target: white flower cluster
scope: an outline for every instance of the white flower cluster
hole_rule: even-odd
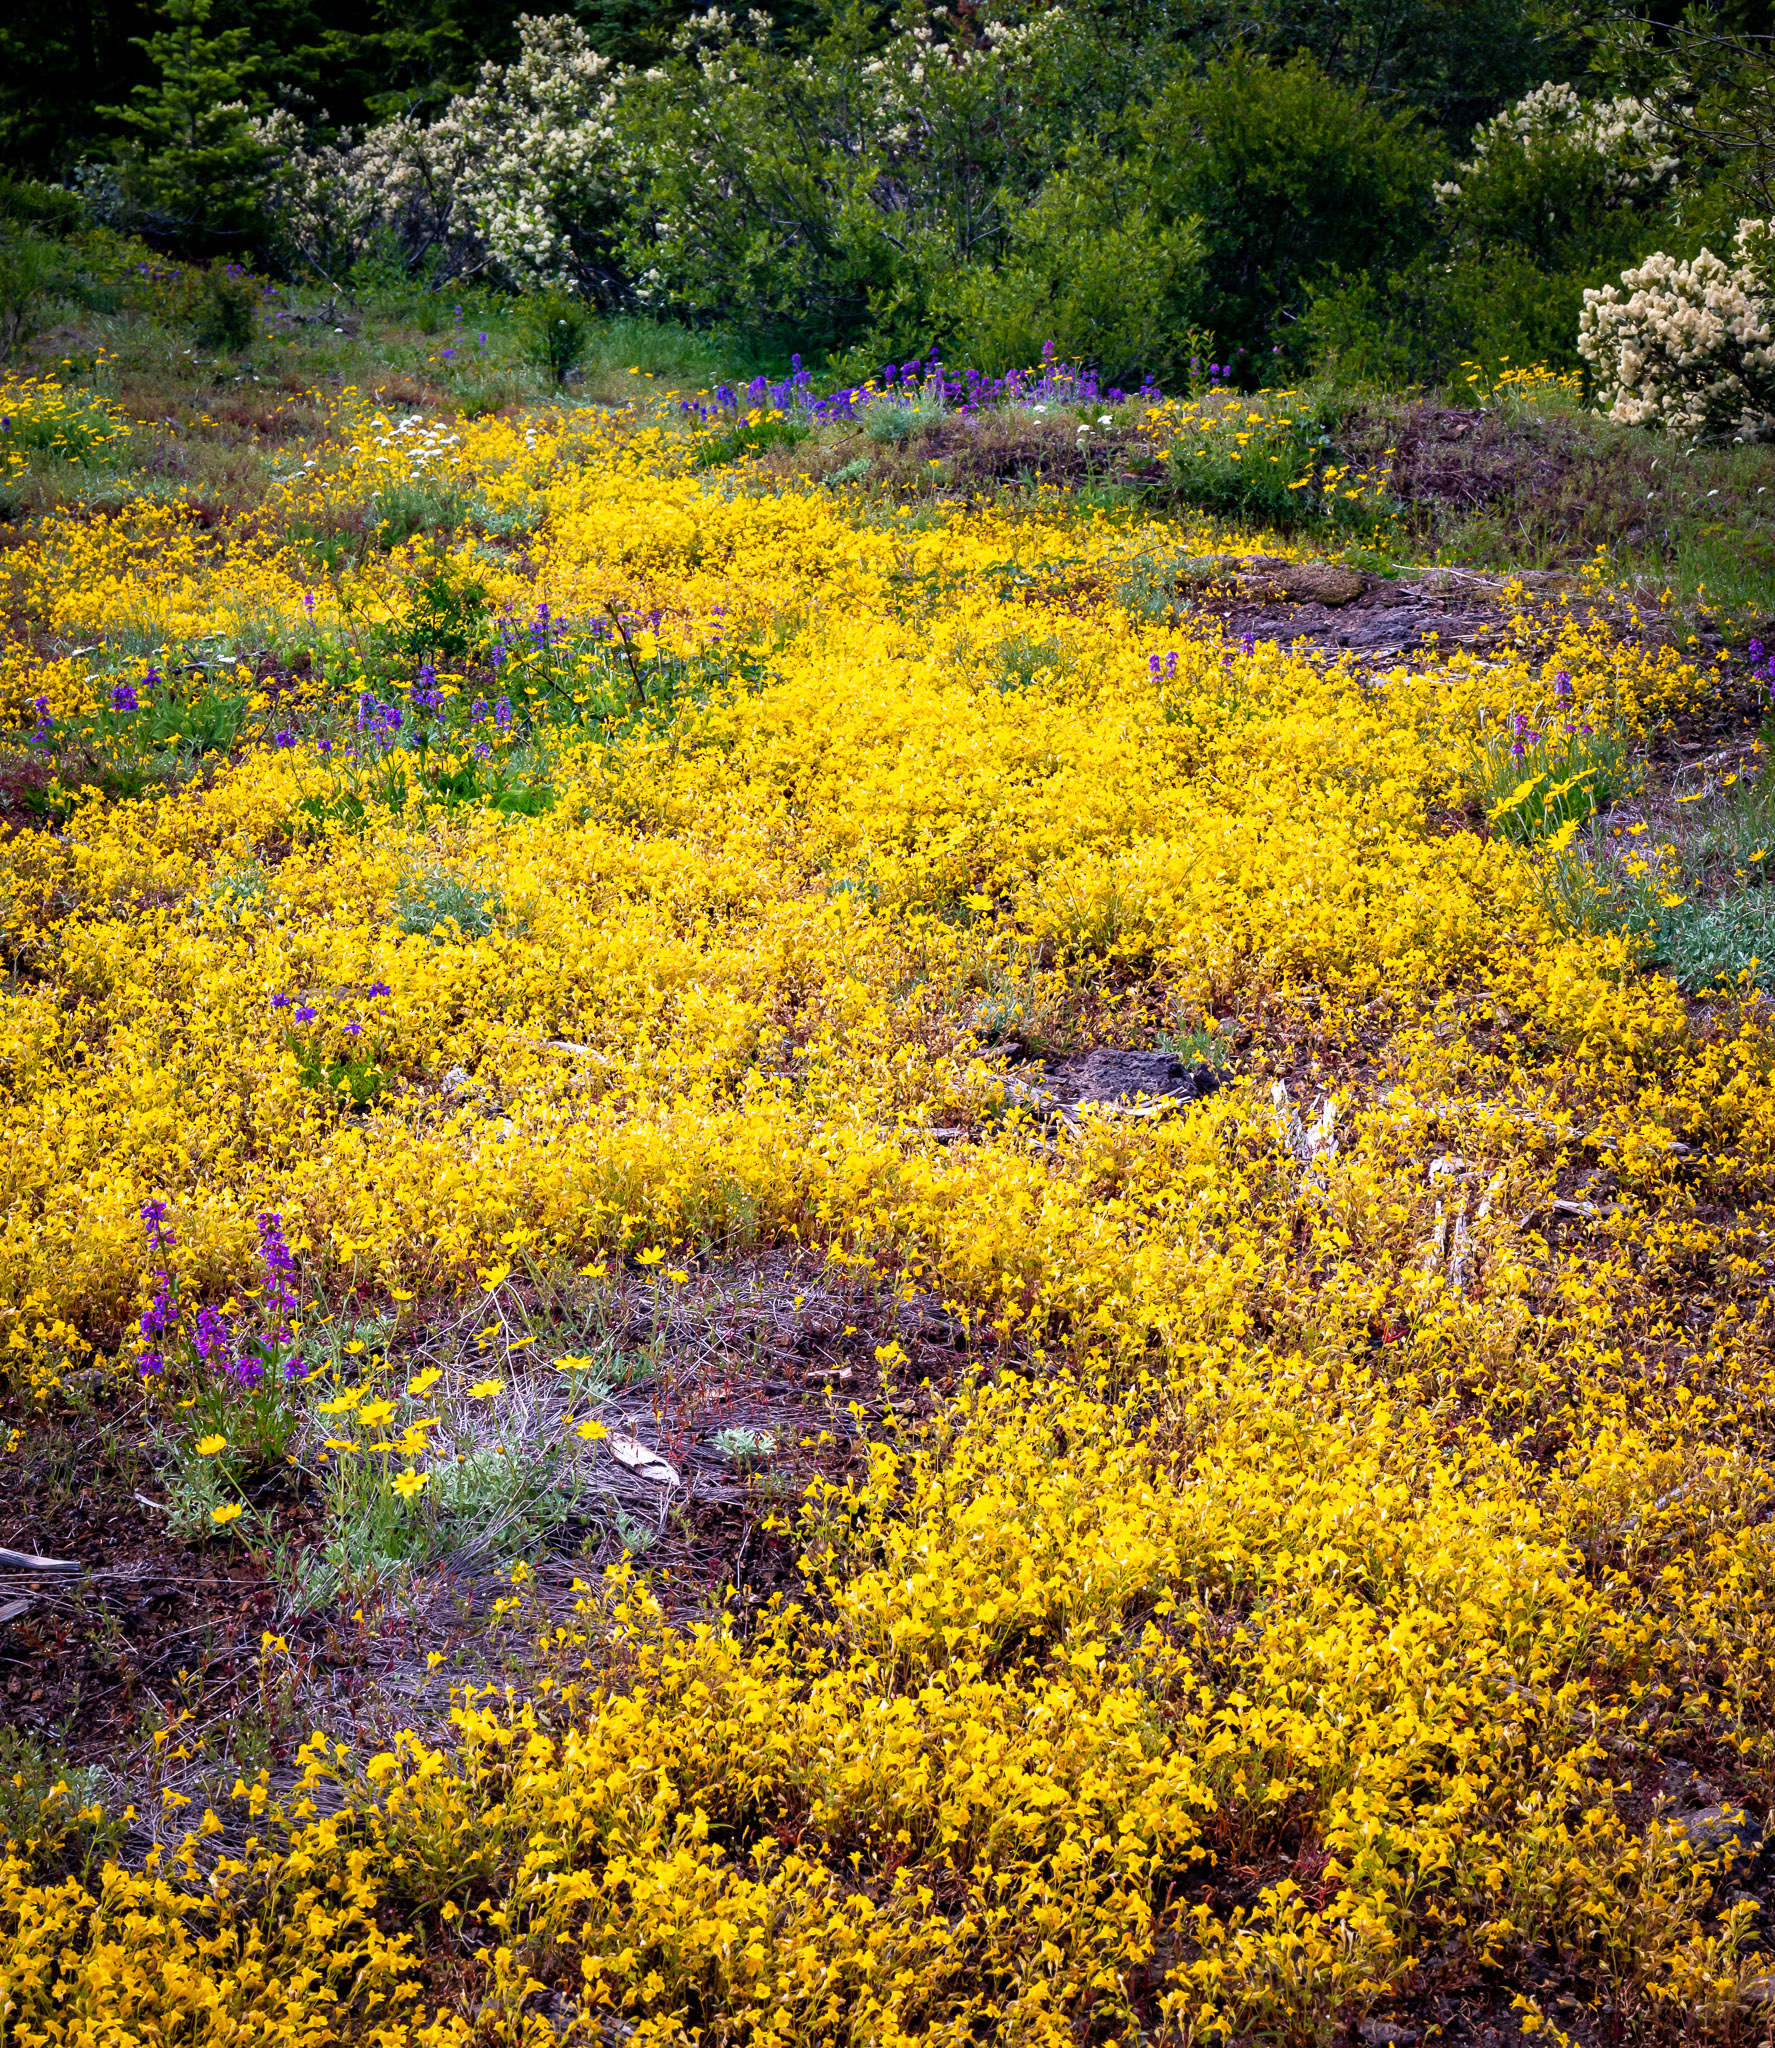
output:
[[[1679,160],[1668,152],[1671,130],[1652,104],[1632,97],[1583,101],[1569,84],[1549,80],[1475,130],[1472,157],[1456,166],[1457,176],[1434,187],[1439,202],[1452,204],[1504,149],[1518,150],[1532,159],[1556,154],[1594,159],[1604,197],[1623,204],[1649,196],[1666,184],[1679,167]]]
[[[459,199],[462,153],[459,139],[441,127],[431,128],[403,116],[354,138],[348,130],[334,143],[310,147],[300,121],[281,109],[254,123],[254,134],[267,156],[268,198],[281,232],[317,273],[338,285],[379,235],[391,239],[410,269],[427,265],[457,276],[485,266],[486,253],[472,222],[463,217]]]
[[[1771,320],[1771,221],[1747,219],[1739,221],[1731,265],[1705,249],[1691,262],[1679,262],[1661,251],[1622,275],[1621,286],[1585,291],[1578,350],[1597,369],[1601,395],[1609,404],[1610,417],[1625,424],[1654,425],[1695,434],[1775,438],[1775,329]]]
[[[570,16],[519,16],[520,53],[512,65],[485,64],[474,90],[457,97],[430,127],[406,116],[333,144],[310,148],[295,117],[280,111],[255,124],[255,136],[267,153],[271,204],[292,245],[324,277],[340,282],[379,234],[392,235],[410,269],[430,264],[450,276],[493,267],[512,283],[586,286],[597,282],[597,238],[615,210],[613,117],[622,75],[588,40]]]
[[[501,271],[514,283],[586,287],[597,282],[597,241],[614,216],[618,199],[614,118],[623,73],[596,50],[571,16],[534,17],[519,16],[520,55],[512,65],[485,64],[475,90],[457,99],[435,126],[460,151],[459,206]]]

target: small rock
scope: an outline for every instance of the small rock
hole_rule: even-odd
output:
[[[1045,1078],[1056,1094],[1084,1103],[1101,1104],[1142,1097],[1197,1100],[1215,1092],[1222,1084],[1222,1075],[1206,1065],[1188,1066],[1168,1053],[1100,1047],[1061,1060],[1046,1070]]]
[[[681,1484],[676,1469],[655,1451],[624,1433],[612,1430],[607,1435],[606,1442],[613,1458],[620,1464],[640,1477],[653,1483],[672,1488]]]
[[[471,1078],[466,1068],[460,1065],[455,1065],[446,1072],[440,1083],[441,1093],[447,1098],[462,1093],[471,1086]]]
[[[1741,1995],[1747,2003],[1775,2003],[1775,1974],[1764,1974],[1746,1981],[1741,1988]]]
[[[1416,2043],[1420,2038],[1417,2030],[1395,2022],[1376,2019],[1365,2019],[1357,2022],[1356,2031],[1364,2043],[1372,2044],[1409,2044]]]
[[[1700,1860],[1711,1863],[1736,1860],[1739,1856],[1754,1857],[1761,1848],[1763,1828],[1743,1807],[1721,1805],[1679,1817],[1674,1823]]]
[[[1313,602],[1334,608],[1351,602],[1363,594],[1366,582],[1359,573],[1341,565],[1319,562],[1288,564],[1269,578],[1287,600],[1298,602]]]

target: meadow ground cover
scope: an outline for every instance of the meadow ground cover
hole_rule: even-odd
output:
[[[16,417],[51,421],[9,477],[1,890],[7,1543],[89,1568],[8,1576],[1,2014],[16,2042],[1317,2042],[1464,2029],[1468,2038],[1762,2040],[1775,1987],[1763,1829],[1775,1781],[1769,1288],[1775,1032],[1761,986],[1768,657],[1617,631],[1609,593],[1506,601],[1493,648],[1366,664],[1225,631],[1191,564],[1377,543],[1375,481],[1297,437],[1299,411],[1016,396],[965,419],[926,388],[793,437],[794,398],[454,406],[439,341],[376,373],[353,336],[277,338],[246,369],[178,368],[120,319],[106,365],[20,386]],[[1200,465],[1235,516],[1246,451],[1363,522],[1320,511],[1288,537],[950,465],[974,435],[1003,449],[1113,441],[1127,477]],[[75,1670],[59,1727],[30,1692]],[[1149,1074],[1130,1098],[1082,1073]]]

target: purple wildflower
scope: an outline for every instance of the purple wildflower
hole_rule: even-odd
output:
[[[306,1025],[314,1022],[318,1014],[316,1008],[310,1005],[300,1005],[293,1010],[293,1021],[301,1025]]]
[[[233,1351],[233,1334],[225,1316],[213,1305],[207,1305],[197,1314],[193,1329],[193,1345],[203,1363],[212,1370],[233,1373],[235,1366]]]
[[[139,710],[139,703],[135,685],[128,681],[120,681],[113,686],[110,695],[110,707],[113,711],[133,714]]]
[[[150,1247],[161,1262],[156,1273],[156,1289],[149,1307],[138,1320],[138,1330],[145,1343],[139,1369],[143,1377],[153,1377],[164,1369],[165,1359],[161,1344],[168,1334],[177,1330],[179,1320],[176,1299],[176,1283],[164,1260],[173,1240],[166,1228],[167,1204],[153,1198],[140,1205],[139,1215],[146,1228]]]

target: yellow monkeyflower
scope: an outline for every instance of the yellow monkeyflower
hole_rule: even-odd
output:
[[[212,1522],[219,1527],[225,1527],[240,1518],[244,1512],[243,1504],[236,1502],[230,1502],[219,1505],[211,1511]]]

